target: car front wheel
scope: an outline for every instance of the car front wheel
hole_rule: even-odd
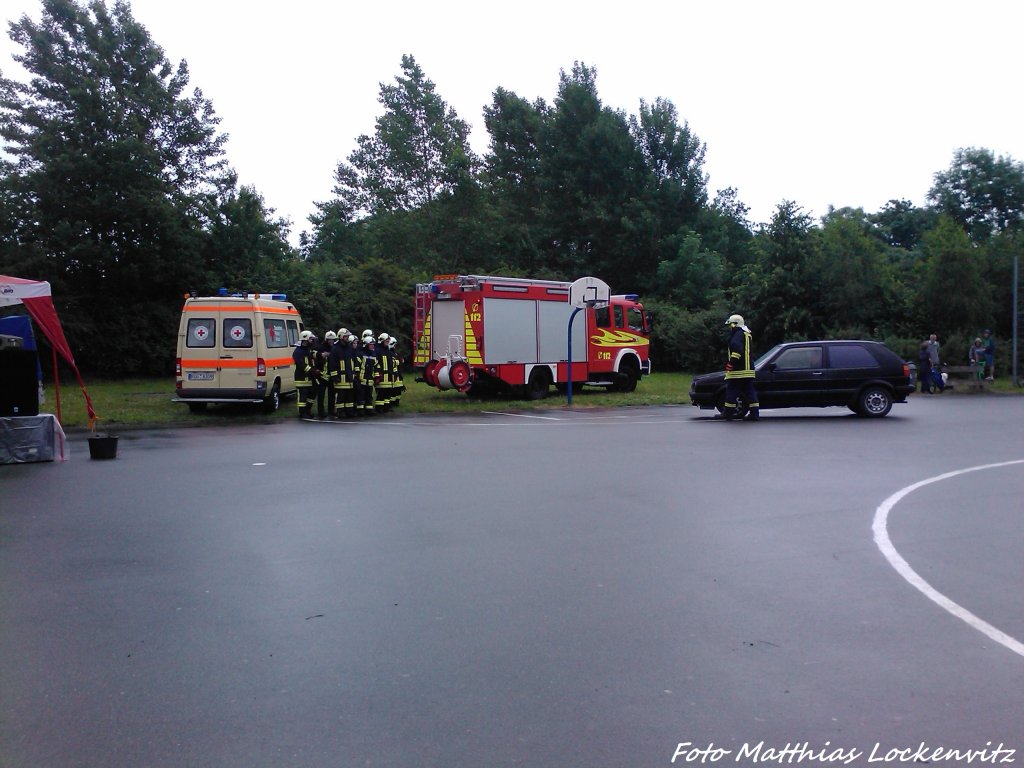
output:
[[[892,397],[890,392],[882,387],[872,386],[865,389],[860,395],[858,399],[858,412],[864,416],[878,418],[886,416],[892,408]]]
[[[735,418],[742,418],[746,416],[749,409],[747,404],[743,395],[739,395],[737,399]],[[726,413],[725,404],[726,396],[724,388],[717,399],[716,406],[717,410],[724,416]]]

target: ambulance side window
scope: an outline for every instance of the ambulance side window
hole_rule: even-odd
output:
[[[596,327],[603,328],[609,327],[610,321],[610,315],[609,308],[606,306],[597,309],[595,312],[595,321]]]
[[[210,348],[215,346],[216,340],[216,321],[212,318],[188,318],[186,345],[189,348]]]
[[[288,346],[296,346],[299,342],[299,330],[297,321],[293,320],[287,320],[288,340]]]
[[[614,327],[620,329],[624,327],[624,318],[623,307],[620,305],[615,305],[613,309],[614,309],[614,315],[615,323]]]
[[[284,320],[278,319],[265,319],[263,320],[266,343],[268,348],[280,348],[288,346],[288,337],[286,332]]]
[[[224,318],[223,325],[223,346],[226,348],[252,348],[252,322],[251,318],[229,318]]]

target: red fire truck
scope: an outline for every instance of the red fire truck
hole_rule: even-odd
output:
[[[568,357],[568,326],[574,307],[570,302],[570,282],[473,275],[437,275],[432,282],[416,285],[413,339],[414,348],[413,367],[423,369],[421,380],[437,388],[478,391],[517,389],[533,400],[547,396],[551,383],[563,390],[569,380]],[[651,320],[635,294],[608,296],[608,301],[587,305],[573,321],[571,382],[575,388],[579,384],[610,387],[626,392],[634,390],[640,378],[652,371],[649,357]]]

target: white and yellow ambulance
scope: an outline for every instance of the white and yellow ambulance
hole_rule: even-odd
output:
[[[193,412],[203,411],[208,403],[261,403],[268,413],[279,408],[281,398],[296,394],[292,350],[299,342],[299,334],[303,327],[301,316],[284,294],[232,294],[222,291],[222,295],[211,297],[186,296],[179,325],[176,366],[176,402],[185,402]]]

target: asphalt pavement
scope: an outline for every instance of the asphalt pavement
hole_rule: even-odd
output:
[[[586,410],[506,411],[498,400],[489,414],[423,417],[398,413],[351,423],[317,422],[122,433],[114,461],[89,460],[84,438],[73,438],[69,462],[0,467],[0,764],[6,768],[137,766],[466,766],[639,767],[690,764],[896,765],[911,762],[995,764],[1024,749],[1024,653],[1022,492],[1024,488],[1024,398],[994,395],[916,396],[877,421],[840,409],[767,411],[759,423],[726,423],[690,406]]]

